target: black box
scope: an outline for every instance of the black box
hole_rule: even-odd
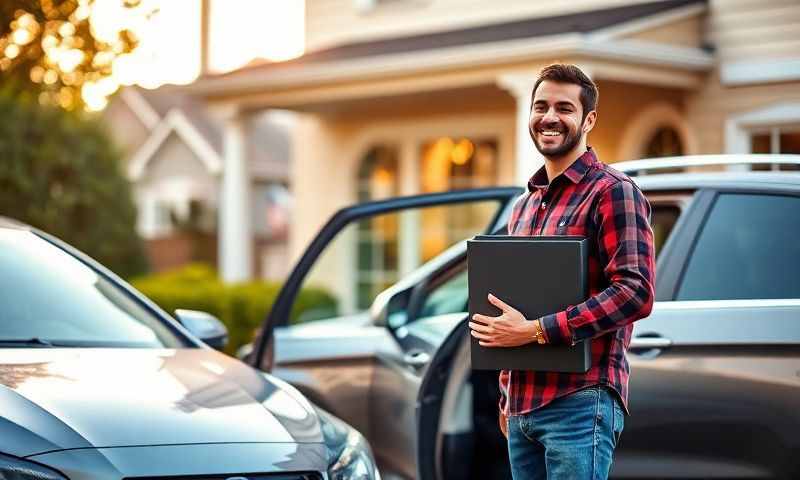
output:
[[[583,302],[588,298],[588,266],[589,240],[580,236],[541,236],[537,237],[480,235],[468,241],[468,280],[470,321],[475,313],[496,317],[502,312],[489,302],[487,296],[491,293],[524,314],[525,318],[533,320]],[[591,339],[573,345],[540,345],[535,342],[517,347],[483,347],[471,336],[471,352],[472,368],[487,370],[526,370],[583,373],[591,367]]]

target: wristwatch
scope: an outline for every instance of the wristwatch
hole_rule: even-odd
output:
[[[540,319],[535,319],[534,322],[535,333],[534,336],[538,344],[546,344],[546,339],[545,339],[543,330],[541,326]]]

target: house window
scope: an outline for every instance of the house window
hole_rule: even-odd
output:
[[[684,149],[679,135],[677,131],[670,127],[661,127],[651,137],[646,144],[644,152],[646,158],[651,158],[673,156],[679,156],[684,155]]]
[[[443,137],[425,143],[422,148],[420,176],[422,193],[428,193],[451,190],[489,187],[497,184],[498,147],[496,141],[488,139],[476,139]],[[427,233],[420,247],[421,262],[428,261],[448,246],[475,233],[479,223],[486,226],[486,205],[479,204],[472,207],[466,207],[454,212],[433,209],[421,212],[420,228]]]
[[[751,134],[751,153],[768,154],[800,154],[800,125],[790,125],[788,126],[778,126],[769,128],[754,130]],[[771,165],[757,165],[753,166],[753,170],[799,170],[800,166],[783,164],[773,164]]]
[[[377,293],[397,281],[399,272],[398,253],[398,215],[384,215],[359,223],[357,235],[356,304],[359,308],[366,308]],[[397,148],[383,145],[371,148],[363,158],[358,173],[358,202],[364,202],[392,197],[399,195],[398,178],[398,153]]]
[[[495,185],[497,181],[497,142],[493,140],[479,140],[475,139],[443,137],[423,144],[421,154],[421,191],[425,193],[452,190],[485,187]]]
[[[161,236],[170,234],[172,232],[173,228],[174,207],[172,202],[160,199],[154,203],[154,208],[152,234],[155,236]]]
[[[253,232],[262,237],[272,239],[285,238],[288,233],[291,199],[290,192],[286,186],[278,183],[266,183],[253,185]]]

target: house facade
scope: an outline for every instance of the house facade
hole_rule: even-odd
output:
[[[102,114],[112,134],[124,153],[127,173],[133,184],[134,201],[137,207],[137,231],[145,241],[149,261],[154,271],[168,270],[193,261],[200,261],[216,265],[220,259],[218,233],[220,196],[224,165],[222,158],[223,128],[203,104],[172,87],[155,90],[127,87],[118,94]],[[282,280],[288,266],[286,259],[288,222],[288,168],[290,120],[275,112],[263,112],[248,123],[248,141],[244,146],[249,160],[247,165],[249,177],[247,210],[254,228],[248,247],[252,252],[250,268],[254,276]]]
[[[800,152],[800,4],[795,0],[575,0],[568,2],[453,0],[306,0],[306,54],[289,62],[252,64],[227,74],[203,76],[189,90],[227,115],[222,159],[226,178],[223,189],[230,198],[222,217],[236,218],[244,201],[239,187],[251,181],[241,165],[247,160],[238,146],[247,140],[240,123],[263,110],[283,109],[295,112],[290,173],[294,204],[289,247],[290,259],[296,259],[325,220],[339,207],[368,199],[470,187],[523,183],[542,163],[527,133],[531,91],[540,68],[555,61],[576,63],[596,81],[600,91],[598,123],[588,142],[606,163],[654,156],[735,152]],[[411,234],[411,240],[400,242],[394,264],[382,266],[400,276],[427,258]],[[250,276],[246,253],[229,256],[222,269],[229,279]],[[221,251],[242,252],[250,227],[230,226]]]

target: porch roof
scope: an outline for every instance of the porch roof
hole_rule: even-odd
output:
[[[586,34],[692,5],[705,5],[708,0],[663,0],[655,2],[594,10],[555,16],[541,17],[454,30],[371,41],[352,43],[307,53],[294,59],[280,62],[257,61],[240,69],[217,75],[209,76],[218,78],[237,75],[251,71],[267,71],[294,66],[384,55],[388,55],[512,40],[526,39],[571,33]]]
[[[707,71],[714,66],[714,55],[704,48],[669,45],[623,38],[627,34],[707,11],[707,0],[662,0],[658,1],[556,16],[543,17],[419,35],[348,44],[308,53],[295,59],[281,62],[257,62],[224,74],[206,75],[184,89],[212,101],[233,102],[247,108],[276,107],[293,108],[307,101],[327,101],[337,97],[359,98],[435,88],[466,87],[494,82],[494,73],[476,70],[486,67],[507,69],[530,68],[530,62],[552,61],[557,58],[572,60],[614,62],[618,65],[635,65],[646,68],[635,73],[643,77],[651,77],[653,67],[664,69],[669,79],[685,86],[692,84],[694,73]],[[420,74],[440,75],[435,79],[429,76],[435,87],[416,85],[381,85],[375,81],[397,83],[402,78],[414,78]],[[328,92],[329,86],[338,89],[336,93]],[[470,72],[456,78],[458,72]]]

